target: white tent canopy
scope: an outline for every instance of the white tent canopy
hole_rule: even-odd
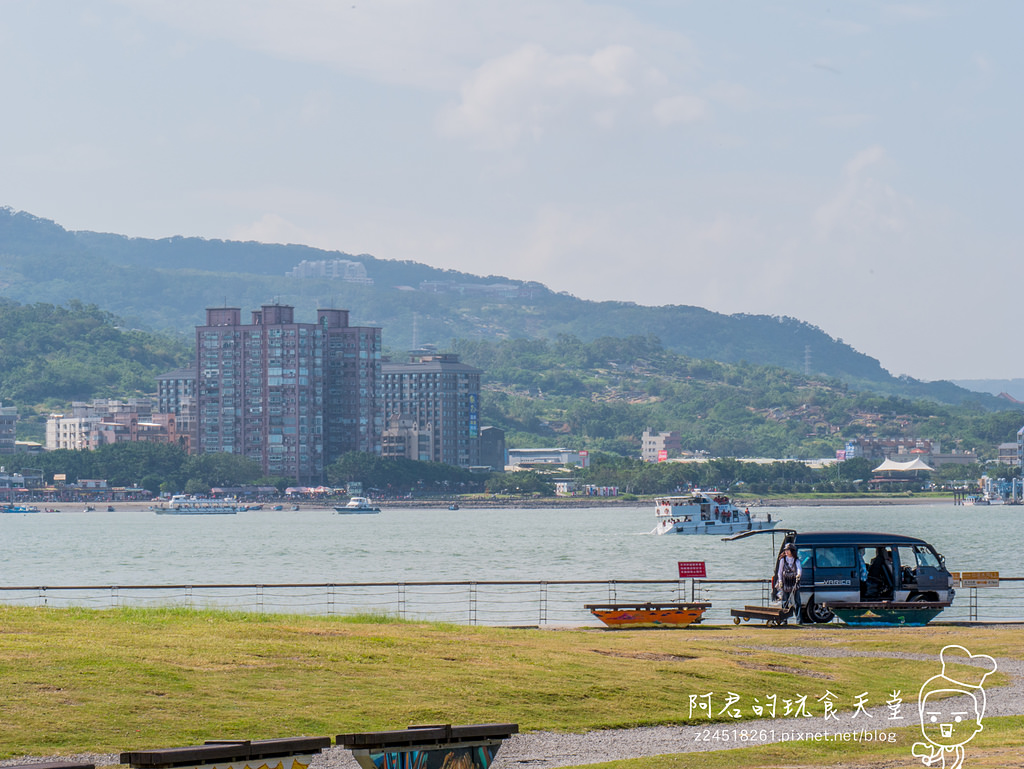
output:
[[[908,462],[897,462],[888,457],[883,463],[874,469],[873,472],[884,472],[935,471],[918,457]]]

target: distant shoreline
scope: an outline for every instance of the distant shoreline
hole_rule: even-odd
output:
[[[570,509],[608,507],[641,508],[654,506],[654,498],[626,499],[619,497],[564,497],[510,498],[501,497],[496,499],[375,499],[385,513],[389,509],[444,509],[455,503],[461,509]],[[939,504],[953,504],[953,497],[900,497],[773,498],[769,497],[750,500],[736,499],[736,505],[741,508],[766,508],[840,506],[844,507]],[[108,504],[116,511],[149,512],[152,502],[144,501],[90,503],[95,512],[106,512]],[[285,508],[282,513],[292,512],[291,505],[298,505],[301,510],[316,510],[333,511],[335,505],[344,504],[341,500],[335,503],[299,500],[276,503],[263,503],[263,510],[269,510],[273,504],[283,504]],[[53,510],[62,513],[85,513],[85,503],[60,502],[56,503],[29,503],[42,511]]]
[[[526,499],[511,498],[458,500],[430,500],[420,499],[376,500],[384,511],[388,508],[443,508],[454,503],[461,509],[489,509],[493,508],[512,509],[626,507],[654,507],[654,498],[624,499],[617,497],[542,497]],[[833,498],[760,498],[753,500],[735,499],[738,508],[848,506],[868,506],[946,504],[952,505],[953,497],[837,497]]]

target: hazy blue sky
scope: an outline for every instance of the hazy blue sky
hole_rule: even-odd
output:
[[[182,235],[297,243],[540,282],[583,298],[702,306],[716,311],[787,315],[806,320],[878,359],[892,372],[925,379],[1023,376],[1018,340],[1022,231],[1022,2],[742,2],[515,0],[509,2],[370,0],[40,2],[5,0],[0,5],[0,69],[4,73],[0,127],[0,202],[68,227],[151,237]]]

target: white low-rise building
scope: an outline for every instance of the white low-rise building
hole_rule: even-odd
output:
[[[585,450],[575,450],[563,448],[532,448],[528,449],[508,449],[508,464],[505,470],[514,471],[527,469],[538,466],[576,466],[585,467],[589,466],[589,453]]]

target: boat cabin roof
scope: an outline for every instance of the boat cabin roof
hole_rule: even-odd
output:
[[[719,498],[728,500],[729,498],[726,492],[714,491],[695,490],[689,493],[681,495],[663,495],[656,498],[660,501],[683,501],[706,500],[712,501]]]

